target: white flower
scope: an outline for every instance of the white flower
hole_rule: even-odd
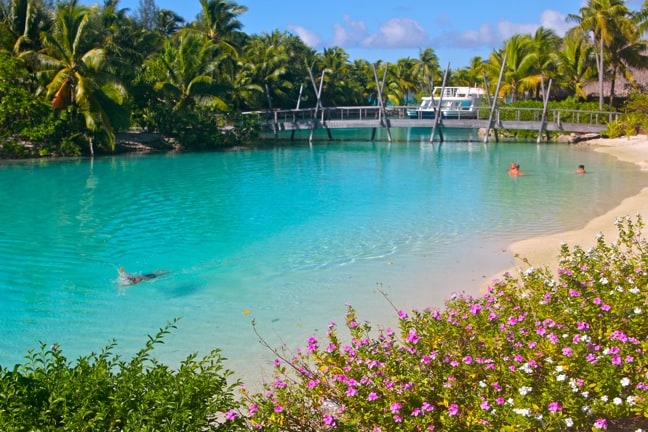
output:
[[[604,285],[608,284],[609,282],[607,278],[603,277],[601,279],[600,277],[599,283],[603,284]]]
[[[635,307],[633,311],[635,315],[636,314],[637,315],[642,313],[642,309],[638,307]]]
[[[528,409],[514,408],[513,411],[517,414],[527,417],[530,415],[530,410]]]
[[[512,405],[514,401],[513,400],[512,398],[508,398],[506,402],[508,405]]]
[[[608,396],[606,395],[604,395],[600,398],[603,402],[607,402],[608,400]]]
[[[634,294],[638,294],[640,291],[636,286],[630,289],[629,290],[630,293]]]
[[[598,232],[595,237],[596,239],[597,240],[598,240],[602,238],[603,238],[603,234],[602,232]],[[618,223],[618,219],[617,222],[615,223]]]
[[[556,380],[559,381],[564,381],[566,379],[566,375],[565,374],[561,374],[557,376],[556,375]]]
[[[621,379],[620,384],[624,387],[628,386],[630,383],[630,382],[629,378],[625,377]]]
[[[620,405],[624,402],[623,401],[620,397],[615,397],[613,400],[613,404],[616,405]]]
[[[481,388],[485,388],[487,385],[482,379],[480,382],[479,380],[479,385]]]
[[[533,370],[529,364],[527,363],[526,363],[520,367],[521,370],[529,374],[533,372]]]
[[[562,372],[564,369],[562,365],[558,365],[557,367],[556,365],[555,371],[558,372]]]
[[[566,425],[568,428],[573,426],[574,423],[573,420],[569,417],[564,420]]]
[[[580,394],[585,398],[588,398],[589,395],[589,391],[584,391]]]
[[[528,276],[534,274],[536,271],[537,270],[533,267],[529,267],[525,272],[525,276],[526,275]]]
[[[626,402],[630,405],[632,406],[635,405],[635,397],[633,396],[629,396],[626,398]]]
[[[591,409],[588,405],[584,405],[581,409],[584,413],[589,414],[591,414],[592,410]]]
[[[532,391],[532,387],[526,386],[524,386],[519,389],[519,393],[524,396],[525,395]]]

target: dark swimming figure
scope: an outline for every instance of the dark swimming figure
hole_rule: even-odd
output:
[[[168,272],[158,272],[145,274],[141,275],[125,272],[124,268],[120,266],[118,280],[121,285],[132,285],[137,284],[144,281],[150,280],[167,273]]]

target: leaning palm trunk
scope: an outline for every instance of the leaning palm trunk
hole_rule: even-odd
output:
[[[61,85],[61,86],[56,93],[51,103],[54,108],[59,109],[63,109],[70,105],[71,101],[71,90],[69,80],[65,80]]]

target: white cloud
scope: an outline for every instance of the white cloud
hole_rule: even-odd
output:
[[[502,40],[506,40],[517,34],[519,35],[526,34],[534,34],[537,29],[538,29],[539,25],[535,24],[527,24],[513,23],[509,21],[500,21],[497,26],[499,35]]]
[[[311,48],[318,48],[321,46],[322,42],[321,38],[313,32],[301,26],[295,25],[289,25],[288,30],[294,33],[302,40],[304,44]]]
[[[451,45],[457,47],[465,47],[469,48],[476,47],[487,46],[497,40],[497,38],[492,27],[488,24],[483,24],[476,30],[470,30],[454,35],[444,35],[444,39],[447,39],[451,41]]]
[[[545,10],[541,15],[540,21],[540,25],[546,28],[553,29],[559,36],[563,37],[565,34],[574,24],[570,24],[566,22],[566,15],[554,10]]]
[[[388,21],[380,28],[378,33],[368,36],[362,43],[363,46],[373,48],[415,48],[420,47],[426,44],[428,37],[425,30],[418,21],[406,18],[395,18]]]
[[[351,19],[349,15],[344,15],[344,25],[338,24],[334,24],[333,29],[333,34],[332,45],[345,48],[357,46],[362,40],[366,38],[368,34],[366,24],[362,21],[355,21]]]

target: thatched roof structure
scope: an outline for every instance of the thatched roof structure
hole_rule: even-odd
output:
[[[634,82],[629,82],[621,75],[617,75],[615,86],[615,98],[625,99],[631,93],[636,91],[647,92],[648,90],[648,69],[631,69],[632,71]],[[597,81],[588,82],[584,89],[586,96],[590,99],[597,99],[599,96],[599,82]],[[611,80],[607,79],[603,83],[603,93],[606,98],[610,96]]]

